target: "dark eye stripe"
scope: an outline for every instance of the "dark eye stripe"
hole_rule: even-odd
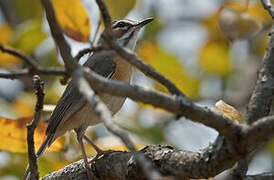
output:
[[[121,22],[117,22],[112,28],[114,29],[119,28],[126,30],[128,30],[132,25],[125,22],[119,21]]]
[[[121,27],[121,28],[126,26],[127,25],[123,22],[119,22],[116,26],[117,27]]]

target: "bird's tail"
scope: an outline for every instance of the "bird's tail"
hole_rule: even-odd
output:
[[[53,138],[54,137],[50,135],[46,137],[46,138],[41,145],[36,153],[37,161],[46,149],[51,143]],[[26,169],[25,173],[22,179],[24,180],[28,180],[29,179],[30,171],[29,164]]]

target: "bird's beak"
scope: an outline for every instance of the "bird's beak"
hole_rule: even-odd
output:
[[[149,18],[148,18],[140,22],[135,25],[136,28],[142,28],[143,27],[154,20],[155,19],[151,17]]]

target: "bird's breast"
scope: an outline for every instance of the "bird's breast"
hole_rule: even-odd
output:
[[[122,59],[119,57],[114,57],[113,60],[114,61],[116,65],[115,72],[112,78],[114,80],[125,82],[129,83],[131,79],[132,71],[132,66],[127,61]],[[126,98],[122,97],[117,97],[106,94],[105,94],[100,95],[100,96],[102,100],[108,107],[112,112],[114,114],[118,112],[121,108]]]

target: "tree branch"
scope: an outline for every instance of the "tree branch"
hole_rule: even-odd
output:
[[[112,23],[111,17],[107,8],[103,0],[96,0],[96,2],[99,8],[102,15],[103,20],[105,27],[106,30],[109,35],[111,34],[111,21]]]
[[[66,74],[65,70],[57,68],[47,67],[42,67],[37,63],[35,59],[32,58],[32,57],[25,54],[19,50],[11,48],[6,47],[1,44],[0,45],[0,50],[5,53],[7,53],[16,57],[17,57],[26,62],[30,69],[28,69],[14,70],[9,73],[0,73],[0,78],[5,78],[12,79],[24,77],[28,76],[32,76],[33,74],[37,74],[56,75],[64,75]]]
[[[130,84],[112,80],[109,80],[102,77],[95,73],[94,73],[87,69],[84,70],[84,75],[92,87],[97,91],[103,93],[107,93],[116,96],[128,97],[135,101],[142,102],[146,104],[150,104],[164,109],[169,111],[177,115],[181,115],[194,121],[199,122],[207,126],[214,128],[222,134],[227,138],[231,140],[235,139],[235,135],[242,131],[241,125],[236,122],[231,120],[226,117],[216,113],[207,108],[200,107],[192,103],[192,101],[182,98],[155,91],[145,89],[139,86],[134,85],[130,85]]]
[[[158,173],[151,165],[151,163],[146,160],[142,154],[138,153],[138,152],[131,141],[130,140],[127,133],[116,125],[113,120],[112,115],[112,114],[107,107],[100,99],[90,87],[90,86],[83,76],[83,74],[81,70],[79,70],[76,75],[77,81],[79,85],[79,91],[85,96],[89,103],[93,108],[96,113],[104,123],[104,124],[108,130],[114,134],[119,137],[126,146],[134,155],[139,165],[142,166],[143,171],[148,179],[151,180],[159,180],[161,176]]]
[[[0,45],[0,49],[2,52],[10,54],[23,60],[30,66],[31,70],[37,70],[39,65],[38,64],[33,58],[29,56],[18,50],[6,47],[4,47],[1,43]]]
[[[38,168],[37,163],[37,159],[35,151],[34,142],[34,137],[33,139],[35,129],[40,119],[43,108],[44,94],[43,90],[44,88],[44,83],[40,78],[39,76],[35,75],[34,77],[33,75],[33,80],[35,91],[36,97],[37,95],[37,100],[36,104],[34,117],[31,123],[29,124],[27,124],[27,132],[28,152],[29,165],[30,173],[30,179],[34,180],[38,180],[39,178]]]
[[[251,124],[252,123],[256,120],[269,114],[272,102],[274,91],[274,59],[273,61],[274,53],[274,34],[270,33],[271,39],[270,37],[270,42],[266,53],[263,60],[263,64],[261,69],[260,70],[256,85],[249,102],[247,115],[246,119],[247,123]]]
[[[181,96],[186,98],[184,94],[178,89],[174,83],[170,81],[164,76],[159,72],[156,70],[133,52],[128,49],[121,47],[117,42],[113,41],[108,41],[111,43],[111,47],[124,59],[128,61],[128,62],[136,67],[145,74],[150,77],[157,81],[163,85],[168,89],[170,93]]]
[[[71,51],[70,46],[69,46],[64,37],[62,30],[57,21],[53,7],[50,1],[48,0],[41,0],[41,2],[46,12],[47,21],[48,21],[50,28],[52,36],[56,44],[56,45],[59,50],[66,67],[70,74],[77,66],[77,64],[73,57],[72,58]]]
[[[218,137],[215,142],[199,152],[193,152],[181,150],[177,150],[172,147],[159,145],[148,146],[140,151],[145,154],[146,157],[152,161],[154,166],[159,170],[162,175],[166,176],[170,176],[181,179],[195,178],[196,179],[213,177],[227,169],[230,168],[245,155],[248,154],[266,142],[270,137],[274,135],[274,116],[269,117],[258,120],[253,127],[245,128],[246,136],[240,136],[238,142],[233,142],[237,144],[228,143],[228,141],[223,141],[222,137]],[[136,166],[129,152],[119,152],[115,151],[97,161],[92,166],[92,168],[97,177],[104,177],[105,180],[112,179],[118,179],[125,180],[123,179],[141,180],[145,179],[140,168]],[[57,180],[65,177],[69,174],[73,178],[85,179],[85,176],[79,176],[79,172],[83,169],[83,161],[78,161],[58,171],[51,173],[43,178],[45,180],[53,178]],[[268,138],[265,138],[263,130],[267,127]],[[241,146],[241,151],[236,151],[236,146]],[[246,176],[243,178],[252,177],[253,179],[253,176]],[[107,163],[109,167],[105,167]],[[109,169],[113,169],[113,171],[109,171]],[[260,175],[256,175],[257,179]]]
[[[110,49],[107,47],[99,46],[95,46],[93,47],[84,49],[78,52],[78,54],[73,58],[76,59],[78,62],[81,58],[81,56],[82,58],[85,54],[94,52],[104,50]]]

